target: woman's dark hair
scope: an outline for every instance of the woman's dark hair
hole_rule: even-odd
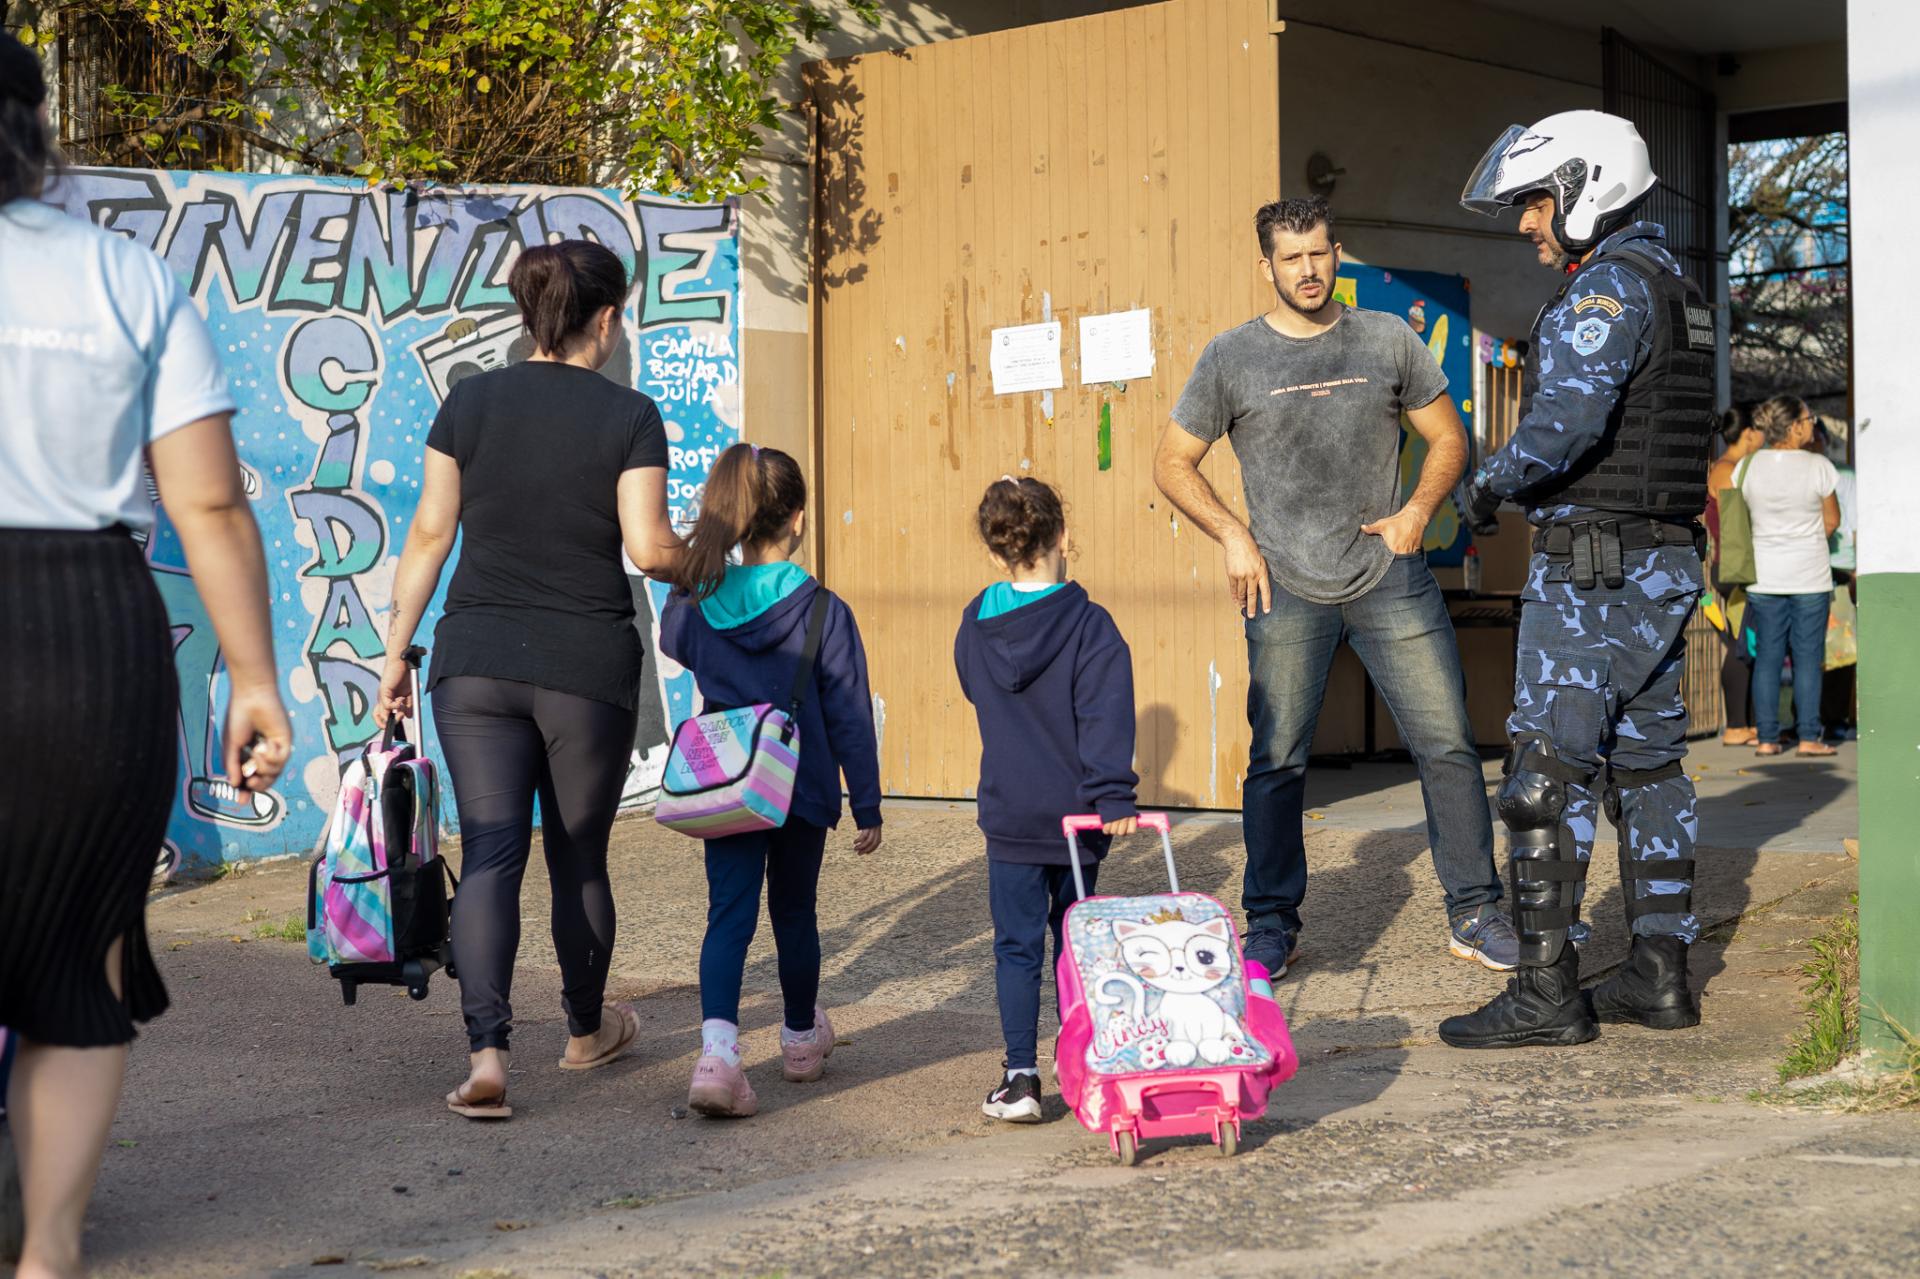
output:
[[[555,355],[562,355],[601,309],[623,307],[629,287],[628,272],[618,256],[603,246],[587,240],[570,240],[524,249],[509,272],[508,287],[538,351]]]
[[[795,515],[806,507],[807,491],[804,475],[795,459],[779,449],[758,447],[742,443],[727,448],[714,463],[705,486],[700,509],[674,581],[698,600],[713,595],[724,577],[728,557],[736,546],[760,546],[784,537]]]
[[[38,58],[14,37],[0,31],[0,207],[18,198],[38,198],[54,159],[50,138],[37,112],[45,97],[45,84]]]
[[[981,538],[996,557],[1010,567],[1029,566],[1058,545],[1065,530],[1064,506],[1055,490],[1037,479],[1004,477],[989,486],[977,510],[977,524]]]
[[[1745,432],[1754,428],[1750,405],[1734,405],[1722,411],[1719,417],[1719,433],[1725,445],[1730,447],[1738,443]]]

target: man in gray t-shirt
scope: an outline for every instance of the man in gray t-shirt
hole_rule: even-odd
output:
[[[1210,444],[1229,434],[1243,477],[1253,536],[1277,586],[1314,604],[1345,604],[1370,592],[1388,572],[1396,551],[1372,527],[1400,509],[1400,414],[1423,411],[1444,396],[1448,380],[1411,327],[1396,315],[1331,303],[1331,323],[1311,337],[1288,336],[1259,315],[1213,339],[1205,348],[1173,411],[1173,420],[1198,441]]]
[[[1176,406],[1155,460],[1156,483],[1183,513],[1224,547],[1234,604],[1244,615],[1249,652],[1252,753],[1244,786],[1246,955],[1279,977],[1292,957],[1306,884],[1303,820],[1305,767],[1331,663],[1343,636],[1352,645],[1390,708],[1420,771],[1431,849],[1447,901],[1450,952],[1503,972],[1517,963],[1517,939],[1497,904],[1501,897],[1479,756],[1472,743],[1459,656],[1449,615],[1420,547],[1428,521],[1465,471],[1467,440],[1438,364],[1404,320],[1330,300],[1339,256],[1323,201],[1290,200],[1264,206],[1256,216],[1263,276],[1276,287],[1276,308],[1216,337],[1203,352]],[[1228,436],[1243,474],[1251,530],[1226,507],[1197,468],[1210,446]],[[1404,505],[1399,501],[1401,418],[1429,445],[1419,484]]]

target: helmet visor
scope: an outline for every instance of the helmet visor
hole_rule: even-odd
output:
[[[1486,152],[1478,163],[1462,191],[1460,202],[1465,209],[1496,218],[1501,211],[1513,203],[1515,192],[1501,190],[1501,174],[1510,148],[1528,133],[1526,126],[1516,124],[1510,126]]]

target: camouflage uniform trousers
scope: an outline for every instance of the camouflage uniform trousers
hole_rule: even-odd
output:
[[[1627,553],[1623,587],[1575,587],[1570,565],[1534,555],[1519,628],[1514,711],[1508,722],[1509,735],[1534,731],[1549,736],[1562,762],[1594,774],[1588,785],[1569,784],[1564,819],[1582,863],[1589,859],[1604,801],[1608,766],[1638,773],[1684,759],[1688,718],[1680,688],[1685,655],[1685,627],[1698,599],[1702,574],[1698,557],[1689,549],[1661,547]],[[1693,858],[1697,829],[1695,790],[1685,773],[1649,784],[1617,787],[1625,855],[1638,862]],[[1698,918],[1691,913],[1650,913],[1633,920],[1633,933],[1644,936],[1674,936],[1692,944],[1699,932]],[[1683,879],[1635,879],[1635,896],[1689,892],[1691,883]],[[1576,943],[1586,940],[1588,925],[1578,921],[1571,934]]]

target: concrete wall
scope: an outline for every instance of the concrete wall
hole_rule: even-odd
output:
[[[178,861],[203,864],[306,851],[317,843],[337,794],[341,767],[378,733],[373,718],[394,568],[418,500],[426,435],[445,391],[463,376],[523,358],[529,346],[503,280],[520,245],[588,232],[634,264],[640,283],[628,316],[631,340],[603,372],[659,401],[671,446],[670,501],[679,516],[696,502],[713,457],[739,436],[738,258],[734,207],[648,199],[627,203],[613,192],[523,187],[429,194],[368,192],[355,181],[84,169],[59,183],[48,198],[69,212],[131,237],[165,257],[207,318],[239,408],[234,428],[246,485],[266,548],[281,691],[295,726],[295,757],[272,792],[235,795],[219,782],[226,684],[219,648],[164,510],[145,548],[173,630],[181,696],[178,800],[167,838]],[[691,711],[692,677],[649,661],[625,798],[636,802],[658,783],[671,726]],[[662,590],[631,578],[650,656]],[[435,598],[419,634],[429,646],[441,602]]]
[[[1715,73],[1710,85],[1722,114],[1841,101],[1848,99],[1847,46],[1845,40],[1735,54],[1737,69],[1732,76]]]
[[[1914,857],[1914,830],[1920,826],[1920,787],[1916,787],[1915,751],[1920,749],[1920,681],[1913,672],[1914,635],[1920,624],[1920,524],[1911,495],[1912,478],[1920,468],[1920,435],[1912,425],[1911,211],[1920,199],[1920,176],[1911,161],[1912,140],[1920,133],[1920,72],[1911,51],[1920,43],[1920,10],[1906,0],[1854,0],[1848,5],[1852,158],[1855,403],[1859,477],[1860,815],[1860,981],[1862,1042],[1903,1069],[1920,1033],[1920,858]]]
[[[1306,172],[1309,155],[1320,151],[1345,170],[1331,196],[1340,239],[1349,255],[1374,265],[1460,274],[1470,279],[1474,327],[1504,338],[1526,338],[1538,308],[1556,283],[1516,232],[1517,217],[1509,214],[1497,223],[1458,207],[1459,191],[1485,149],[1509,123],[1527,123],[1560,110],[1600,107],[1601,54],[1597,36],[1451,0],[1413,6],[1392,0],[1288,0],[1289,27],[1280,42],[1283,194],[1310,195]]]

